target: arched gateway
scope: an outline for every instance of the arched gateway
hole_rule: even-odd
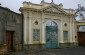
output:
[[[56,23],[53,21],[48,21],[46,25],[46,48],[58,48],[58,27],[57,23]]]
[[[63,9],[62,10],[63,6],[62,4],[58,4],[57,6],[57,4],[53,4],[53,2],[51,3],[46,2],[43,0],[41,2],[41,3],[36,5],[36,4],[29,2],[23,2],[23,7],[22,7],[19,9],[23,15],[23,25],[24,23],[23,28],[24,28],[23,31],[23,36],[24,34],[23,39],[24,42],[23,46],[30,48],[32,48],[32,45],[35,49],[36,48],[35,45],[38,47],[40,47],[37,45],[42,45],[42,47],[43,49],[45,44],[47,48],[51,48],[66,47],[70,47],[75,45],[76,41],[75,40],[75,36],[74,38],[75,34],[75,30],[74,29],[75,25],[74,20],[75,22],[74,17],[75,11],[72,9]]]

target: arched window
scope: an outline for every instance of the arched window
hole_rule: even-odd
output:
[[[49,20],[46,25],[47,26],[57,26],[57,25],[54,21],[50,20]]]

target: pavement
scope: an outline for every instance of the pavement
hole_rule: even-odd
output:
[[[11,52],[8,54],[6,55],[85,55],[85,47],[70,47],[72,48],[68,48],[56,49],[32,49],[26,50],[15,52]]]

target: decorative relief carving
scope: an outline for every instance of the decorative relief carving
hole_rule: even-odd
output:
[[[53,12],[57,12],[60,13],[60,11],[53,7],[50,8],[45,11]]]

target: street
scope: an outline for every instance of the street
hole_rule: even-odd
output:
[[[30,49],[26,51],[13,52],[6,55],[85,55],[85,47],[70,47],[72,48],[68,48],[58,49]]]

